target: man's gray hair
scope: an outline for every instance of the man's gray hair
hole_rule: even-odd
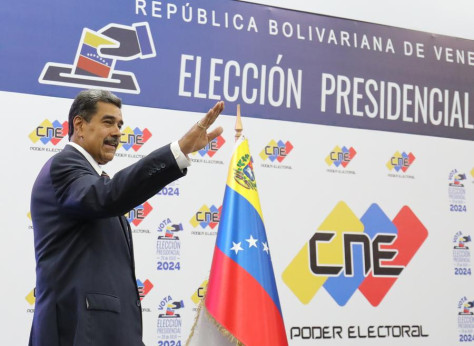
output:
[[[82,91],[77,95],[70,109],[68,120],[69,124],[69,130],[68,135],[70,139],[74,132],[74,126],[73,121],[76,116],[81,116],[86,122],[90,122],[93,116],[97,111],[97,103],[100,102],[109,103],[121,108],[122,103],[121,99],[109,91],[94,89]]]

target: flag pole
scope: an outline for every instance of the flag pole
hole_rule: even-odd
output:
[[[237,141],[240,137],[243,129],[242,124],[241,117],[240,104],[237,104],[237,110],[235,126],[235,141]]]

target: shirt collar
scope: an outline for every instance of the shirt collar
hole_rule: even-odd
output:
[[[85,149],[78,144],[74,142],[68,142],[67,145],[70,145],[77,149],[87,160],[98,174],[99,176],[102,174],[103,170],[101,167]]]

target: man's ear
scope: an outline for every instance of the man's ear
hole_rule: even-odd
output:
[[[82,127],[84,122],[84,118],[82,116],[78,115],[76,115],[73,119],[73,121],[74,133],[78,135],[79,136],[82,131]]]

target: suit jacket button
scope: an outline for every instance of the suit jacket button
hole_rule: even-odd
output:
[[[137,299],[136,304],[139,308],[141,305],[141,304],[140,300],[138,300]]]
[[[165,163],[161,163],[160,167],[161,165],[161,168],[165,168],[166,166],[166,164]]]

